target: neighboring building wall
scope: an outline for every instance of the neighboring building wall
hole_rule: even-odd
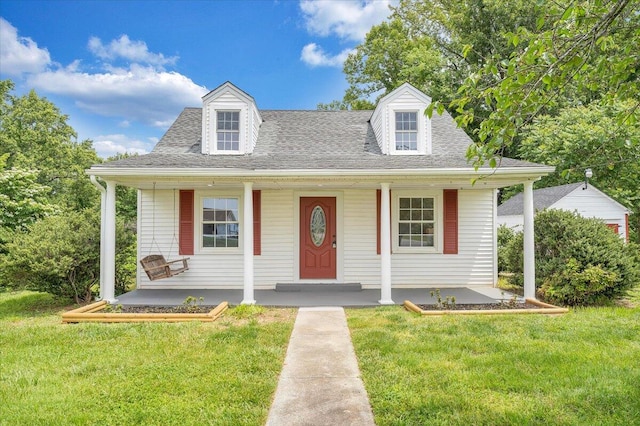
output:
[[[522,231],[523,227],[523,215],[508,215],[506,216],[497,216],[497,226],[504,225],[516,231]]]
[[[392,253],[392,285],[396,287],[414,287],[418,285],[460,286],[465,285],[493,285],[493,194],[492,190],[459,190],[459,255],[449,255],[430,253]],[[263,190],[261,191],[262,203],[262,238],[261,255],[254,257],[255,285],[257,289],[273,288],[277,282],[295,282],[298,275],[296,256],[298,232],[298,194],[292,190]],[[376,190],[346,190],[334,192],[341,193],[342,203],[338,203],[338,221],[342,220],[343,238],[337,240],[343,257],[338,266],[342,265],[342,282],[360,282],[366,288],[380,288],[380,256],[377,251]],[[243,288],[243,258],[241,249],[229,253],[199,254],[199,236],[196,240],[195,255],[190,256],[190,271],[167,280],[149,282],[142,268],[138,266],[138,288]],[[177,242],[173,242],[173,249],[169,252],[173,237],[174,223],[177,228],[179,201],[177,197],[175,212],[173,206],[173,191],[156,190],[155,225],[155,240],[167,260],[182,258],[178,254]],[[159,251],[155,246],[150,250],[153,236],[152,228],[152,191],[140,191],[139,209],[139,258]],[[210,194],[210,191],[196,191],[196,235],[201,227],[197,218],[200,213],[199,201],[203,194]]]
[[[604,194],[590,185],[586,190],[579,188],[575,190],[551,206],[550,208],[572,211],[576,211],[583,217],[597,218],[602,220],[607,224],[614,224],[618,225],[618,232],[622,238],[626,239],[625,218],[626,210],[612,200]]]

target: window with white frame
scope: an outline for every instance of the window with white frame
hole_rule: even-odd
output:
[[[202,248],[236,247],[239,247],[239,199],[232,197],[220,198],[202,198]]]
[[[222,151],[239,151],[240,132],[239,119],[240,114],[239,111],[217,111],[216,130],[217,150]]]
[[[398,151],[418,151],[418,135],[417,116],[417,112],[395,112],[395,149]]]
[[[437,217],[435,207],[436,203],[434,197],[410,197],[400,196],[398,199],[398,212],[397,245],[399,248],[408,247],[427,247],[434,248],[436,245],[436,229]]]

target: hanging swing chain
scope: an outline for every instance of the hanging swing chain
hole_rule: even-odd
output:
[[[173,236],[169,250],[168,256],[170,257],[171,256],[171,252],[173,248],[174,243],[176,243],[176,246],[179,246],[176,234],[176,190],[174,187],[173,192]]]
[[[155,220],[156,198],[156,182],[153,182],[152,201],[152,240],[149,249],[149,255],[152,254],[154,243],[159,253],[161,253],[160,247],[159,246],[155,237]]]

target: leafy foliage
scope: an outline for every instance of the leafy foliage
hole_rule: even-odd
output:
[[[70,297],[78,303],[90,301],[95,294],[99,283],[100,228],[99,215],[95,210],[85,210],[80,212],[71,211],[61,215],[49,216],[30,225],[25,233],[17,234],[13,241],[7,244],[7,254],[4,259],[3,279],[7,282],[20,283],[28,289],[42,291],[61,296]],[[116,250],[117,254],[116,279],[118,292],[122,293],[131,280],[131,276],[135,273],[135,242],[130,241],[134,238],[130,233],[128,239],[122,221],[118,221]],[[133,256],[133,270],[131,270],[131,256]]]
[[[91,141],[76,142],[76,134],[72,127],[67,124],[68,116],[62,114],[56,106],[45,98],[41,98],[33,91],[21,97],[14,96],[9,93],[13,88],[13,82],[7,80],[0,82],[0,155],[6,155],[6,167],[30,170],[36,172],[38,184],[50,188],[48,196],[52,203],[63,205],[76,210],[95,206],[99,198],[84,171],[92,165],[101,162],[92,146]]]
[[[625,245],[622,239],[599,220],[590,218],[583,218],[576,213],[560,210],[546,210],[537,214],[535,218],[535,238],[536,284],[542,296],[553,303],[568,305],[586,305],[597,304],[623,296],[627,290],[640,283],[640,266],[637,253],[639,247],[632,243]],[[517,273],[518,280],[522,281],[522,233],[520,233],[507,244],[508,256],[507,262],[509,271]]]
[[[350,85],[344,96],[343,102],[355,109],[359,109],[358,102],[369,101],[372,96],[383,96],[402,84],[408,82],[446,105],[456,97],[456,93],[469,74],[476,71],[492,58],[509,56],[515,49],[501,34],[514,31],[520,27],[533,29],[537,18],[545,11],[536,8],[535,3],[523,0],[513,0],[506,2],[495,0],[450,1],[440,0],[429,2],[414,0],[404,0],[394,9],[389,21],[373,27],[367,35],[365,40],[347,59],[344,66],[344,72]],[[473,108],[479,115],[473,124],[478,126],[482,109]]]
[[[15,288],[32,288],[81,300],[88,301],[96,291],[99,278],[99,248],[100,226],[97,212],[100,198],[84,171],[99,160],[90,140],[77,142],[75,131],[67,123],[68,118],[54,104],[32,92],[20,97],[11,95],[14,85],[10,80],[0,81],[0,207],[0,285]],[[136,271],[136,243],[135,239],[136,189],[117,187],[117,207],[116,294],[122,293],[132,284]]]
[[[634,241],[640,242],[640,195],[638,180],[640,176],[640,126],[621,126],[615,118],[633,108],[633,102],[627,101],[604,105],[597,103],[566,108],[555,116],[544,115],[535,119],[533,124],[524,128],[524,137],[520,145],[519,152],[522,157],[532,161],[556,166],[556,173],[542,179],[541,187],[557,185],[583,180],[585,168],[591,168],[594,174],[589,181],[632,210],[630,218],[632,231],[636,231]],[[640,110],[636,110],[631,113],[634,117],[634,121],[640,119]]]
[[[498,271],[501,272],[510,271],[509,266],[509,257],[510,251],[514,246],[511,242],[516,236],[515,231],[505,225],[501,225],[497,230],[497,238],[498,260]],[[520,250],[522,249],[522,245],[520,245]]]
[[[546,13],[537,17],[535,29],[522,26],[515,31],[501,34],[515,49],[512,54],[490,58],[480,69],[470,75],[460,87],[459,94],[450,104],[458,113],[457,122],[465,127],[476,118],[478,102],[482,102],[482,111],[491,111],[476,133],[480,143],[471,146],[467,154],[477,167],[506,152],[517,138],[521,129],[532,122],[535,117],[573,102],[587,104],[597,100],[607,103],[635,99],[632,108],[618,115],[617,121],[620,126],[634,126],[635,118],[631,111],[638,106],[639,83],[637,71],[637,47],[640,43],[640,2],[636,0],[619,0],[613,1],[581,0],[566,2],[539,3]]]

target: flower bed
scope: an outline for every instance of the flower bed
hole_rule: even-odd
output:
[[[109,306],[106,301],[99,301],[67,312],[62,315],[62,322],[67,323],[92,322],[177,322],[192,321],[211,322],[216,320],[228,307],[228,302],[224,301],[212,309],[208,312],[201,313],[185,312],[117,312],[117,308],[110,312],[102,312]]]
[[[532,299],[527,298],[524,303],[512,304],[506,304],[502,303],[474,305],[459,305],[451,306],[446,309],[440,309],[433,305],[417,305],[405,299],[403,306],[408,310],[423,315],[471,315],[512,314],[562,314],[568,312],[568,308],[562,308]]]

